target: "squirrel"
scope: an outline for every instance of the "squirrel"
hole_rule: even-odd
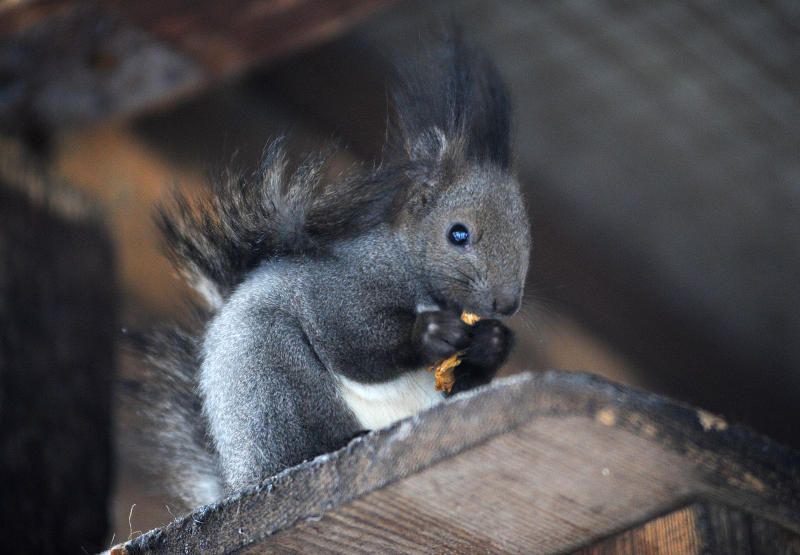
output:
[[[392,95],[395,112],[382,161],[371,168],[357,168],[335,180],[325,178],[326,156],[315,154],[290,164],[280,138],[267,145],[259,168],[251,175],[230,174],[214,183],[211,198],[193,201],[178,191],[156,216],[170,259],[208,303],[199,334],[172,327],[151,335],[145,351],[153,373],[143,395],[179,495],[190,506],[209,503],[317,455],[337,449],[364,431],[380,428],[440,402],[445,397],[489,382],[512,350],[513,334],[501,320],[519,310],[529,261],[530,229],[519,183],[510,171],[510,96],[494,65],[481,52],[451,37],[429,56],[425,67],[398,71],[403,80]],[[430,366],[457,353],[462,355],[450,393],[436,392]],[[459,319],[463,310],[482,317],[472,327]]]

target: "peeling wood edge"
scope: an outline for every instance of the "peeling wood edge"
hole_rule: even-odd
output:
[[[541,373],[525,373],[497,380],[490,385],[457,396],[418,415],[360,437],[334,453],[325,454],[284,471],[258,485],[243,490],[215,504],[202,507],[160,529],[156,529],[124,544],[125,553],[143,553],[179,537],[194,549],[214,549],[209,543],[226,527],[224,515],[228,509],[265,514],[272,508],[292,508],[291,514],[275,511],[269,524],[248,537],[239,547],[249,546],[299,522],[317,517],[342,505],[514,429],[538,417],[583,417],[601,424],[619,428],[657,442],[665,448],[685,456],[697,469],[702,481],[694,484],[697,500],[708,499],[763,516],[795,532],[800,532],[800,454],[741,425],[708,426],[696,409],[660,396],[623,386],[589,374],[549,371]],[[399,470],[392,464],[397,454],[412,448],[419,457],[410,468]],[[365,474],[355,475],[349,462],[364,456],[376,461]],[[302,483],[315,494],[299,499],[290,496],[293,483]],[[435,445],[420,444],[419,436],[438,438]],[[322,476],[335,477],[335,489],[325,485]],[[498,406],[515,408],[496,415]]]

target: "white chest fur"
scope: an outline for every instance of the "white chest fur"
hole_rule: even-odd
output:
[[[435,391],[435,380],[433,374],[425,369],[407,373],[391,381],[377,384],[362,384],[337,374],[340,385],[340,395],[364,429],[376,429],[384,427],[396,421],[410,416],[443,400],[442,393]]]

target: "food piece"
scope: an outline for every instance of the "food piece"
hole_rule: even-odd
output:
[[[461,315],[461,320],[468,325],[472,326],[476,324],[481,318],[476,314],[465,311],[463,311]]]
[[[463,356],[463,350],[447,358],[430,368],[429,370],[434,372],[435,382],[435,390],[450,393],[454,385],[455,381],[454,369],[461,363],[461,356]],[[463,311],[461,315],[461,320],[468,325],[472,326],[480,320],[479,316],[473,313]]]

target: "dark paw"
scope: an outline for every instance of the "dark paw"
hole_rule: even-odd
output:
[[[509,355],[513,345],[513,334],[507,327],[497,320],[482,320],[470,329],[470,345],[466,350],[461,364],[455,368],[455,383],[450,395],[489,383]]]
[[[470,331],[469,326],[462,322],[457,313],[446,311],[419,312],[414,327],[415,341],[423,362],[428,363],[437,362],[465,349],[469,345],[470,337]]]
[[[513,343],[513,333],[501,321],[488,319],[479,321],[471,328],[471,341],[465,355],[465,360],[476,366],[495,370],[504,363],[510,353]]]
[[[462,361],[454,370],[454,384],[450,392],[445,393],[446,398],[462,391],[466,391],[490,382],[496,373],[496,368],[485,367],[472,364],[467,361]]]

